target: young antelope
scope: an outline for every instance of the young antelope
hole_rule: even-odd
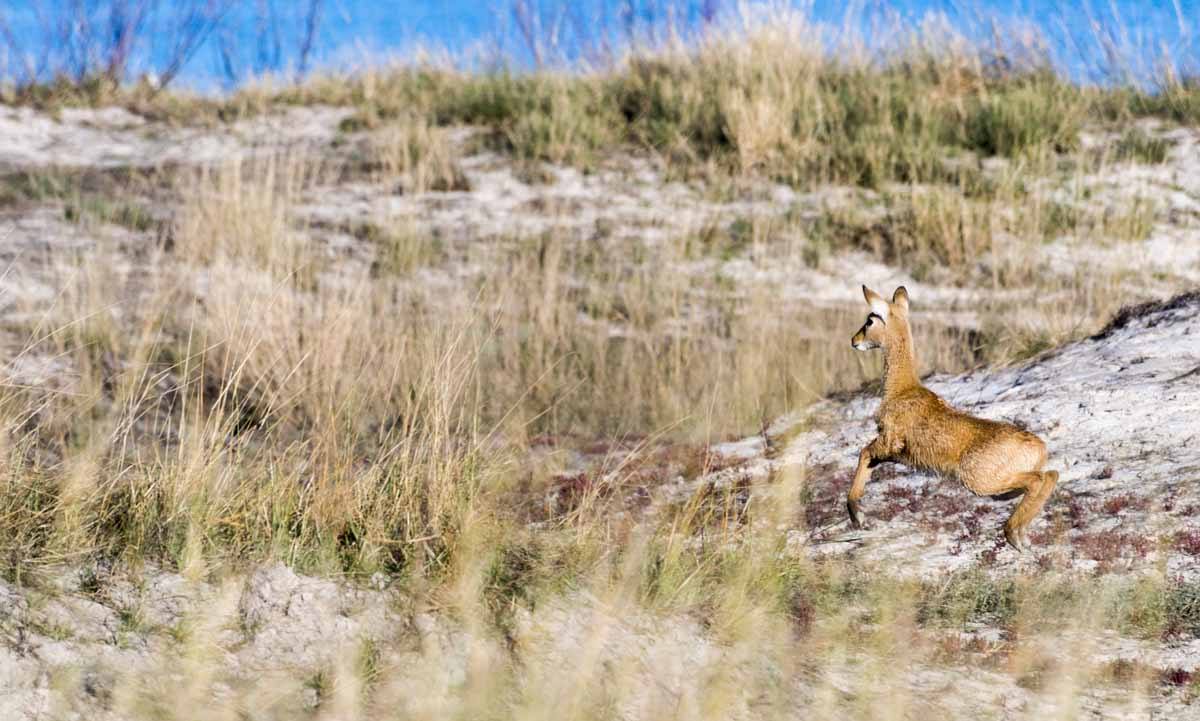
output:
[[[916,370],[907,291],[902,287],[897,288],[890,302],[864,285],[863,292],[870,309],[864,325],[852,338],[852,346],[859,351],[882,349],[885,357],[882,400],[876,416],[878,435],[860,451],[857,470],[848,495],[847,506],[851,522],[857,529],[864,522],[860,504],[872,468],[882,462],[894,462],[955,477],[973,494],[1005,498],[1023,496],[1003,527],[1007,542],[1020,552],[1028,548],[1026,529],[1056,487],[1058,472],[1042,470],[1048,457],[1045,443],[1035,435],[1008,423],[977,418],[955,409],[920,383]]]

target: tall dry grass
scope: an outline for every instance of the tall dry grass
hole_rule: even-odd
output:
[[[979,199],[946,186],[893,187],[884,196],[883,216],[834,209],[819,218],[751,217],[673,234],[656,242],[602,233],[589,243],[552,229],[540,235],[456,246],[423,235],[409,218],[381,216],[357,232],[368,262],[343,262],[321,239],[327,228],[305,224],[302,209],[344,170],[297,154],[247,158],[180,174],[176,185],[181,204],[170,233],[135,272],[108,273],[103,250],[59,269],[60,297],[33,327],[22,355],[57,358],[73,383],[60,393],[6,390],[9,448],[20,449],[20,482],[38,485],[15,503],[37,502],[37,512],[6,530],[13,569],[28,559],[74,554],[277,556],[323,568],[402,570],[415,556],[441,566],[481,488],[502,493],[546,473],[521,466],[533,440],[581,444],[610,439],[700,442],[748,434],[831,390],[852,388],[877,376],[878,366],[852,359],[844,339],[860,314],[779,303],[785,282],[765,279],[747,285],[710,259],[740,256],[797,268],[830,261],[826,255],[854,246],[942,281],[1038,289],[1038,271],[1025,262],[1020,246],[1092,221],[1038,201],[1016,214],[1020,169],[998,177],[990,197]],[[984,321],[982,334],[931,322],[918,329],[925,369],[956,370],[1038,349],[1083,331],[1052,309],[1001,294],[974,309]],[[1101,319],[1125,300],[1110,277],[1081,275],[1068,292]],[[389,166],[388,177],[438,177],[447,156],[439,151]],[[417,283],[421,273],[454,275],[459,265],[473,269],[460,283]],[[1126,216],[1100,218],[1109,237]]]
[[[477,125],[489,129],[493,146],[520,157],[593,166],[615,147],[630,146],[663,155],[680,173],[690,174],[710,164],[739,173],[761,174],[807,188],[834,182],[882,188],[890,183],[956,182],[976,193],[985,193],[976,159],[996,155],[1021,161],[1034,171],[1050,163],[1053,155],[1078,148],[1080,128],[1088,121],[1122,121],[1147,115],[1194,123],[1195,85],[1174,75],[1162,78],[1160,88],[1079,86],[1057,75],[1035,41],[1020,33],[981,43],[949,28],[896,26],[886,29],[891,40],[870,48],[832,33],[800,12],[755,13],[748,9],[737,23],[715,26],[691,43],[632,49],[617,61],[588,72],[541,70],[524,74],[503,69],[469,73],[431,64],[372,70],[358,76],[316,78],[296,88],[250,88],[230,100],[231,112],[257,112],[279,102],[326,102],[356,109],[346,128],[376,127],[415,116],[438,125]]]
[[[139,272],[105,272],[102,247],[57,269],[64,292],[33,326],[24,355],[58,359],[72,381],[59,389],[4,388],[3,555],[8,578],[28,582],[47,564],[160,561],[199,581],[230,577],[258,560],[278,559],[308,572],[366,577],[380,571],[444,613],[469,639],[460,657],[429,645],[399,661],[365,644],[333,665],[271,682],[276,691],[227,675],[217,630],[236,623],[231,590],[197,612],[164,660],[190,680],[184,696],[137,673],[119,677],[113,704],[130,717],[189,718],[204,698],[206,718],[236,718],[248,708],[282,717],[683,718],[901,718],[914,714],[951,718],[989,708],[976,698],[936,704],[913,690],[932,679],[948,685],[981,664],[990,684],[1028,691],[1041,714],[1069,719],[1087,699],[1120,697],[1132,713],[1162,691],[1158,671],[1114,665],[1097,651],[1095,638],[1112,631],[1150,638],[1193,624],[1200,594],[1165,578],[992,577],[981,571],[927,581],[848,561],[821,560],[804,550],[805,469],[792,469],[755,486],[702,484],[652,517],[619,512],[622,487],[663,447],[759,430],[765,422],[834,388],[861,383],[878,369],[849,364],[844,340],[859,312],[782,312],[772,284],[733,294],[719,272],[694,273],[695,260],[737,249],[805,264],[805,246],[777,242],[780,219],[753,219],[734,233],[711,229],[650,245],[614,237],[583,246],[556,232],[415,256],[413,262],[387,265],[331,261],[317,228],[300,221],[302,206],[329,176],[304,158],[261,157],[181,176],[181,207],[169,244],[154,251]],[[608,480],[588,486],[566,511],[529,527],[527,507],[551,488],[546,459],[532,450],[550,438],[567,450],[600,438],[633,441],[633,455],[610,462]],[[980,351],[960,332],[926,324],[920,342],[925,361],[951,369],[980,361]],[[912,221],[924,236],[963,207],[946,194],[915,199]],[[465,261],[480,271],[460,286],[423,285],[415,275]],[[386,255],[396,233],[420,234],[403,219],[376,218],[381,231],[362,240]],[[464,664],[462,683],[420,675],[445,663]],[[1009,640],[972,641],[979,626],[1000,628]],[[684,461],[689,480],[710,461]],[[414,675],[422,681],[422,703],[411,696]],[[1062,633],[1054,652],[1036,642]],[[299,702],[314,688],[316,709]],[[1071,292],[1104,294],[1082,283]]]

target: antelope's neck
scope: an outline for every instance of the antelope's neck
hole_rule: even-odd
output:
[[[883,382],[885,398],[894,396],[904,391],[920,385],[916,370],[916,364],[911,335],[906,328],[897,341],[890,344],[886,347]]]

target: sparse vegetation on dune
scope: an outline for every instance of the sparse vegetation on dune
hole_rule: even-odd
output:
[[[832,536],[849,482],[836,460],[765,467],[820,418],[776,426],[776,419],[835,393],[850,398],[879,368],[854,358],[847,342],[863,317],[847,274],[911,278],[921,370],[955,372],[1011,364],[1099,330],[1120,307],[1187,288],[1190,269],[1092,258],[1193,231],[1185,202],[1108,191],[1108,174],[1158,182],[1194,144],[1198,89],[1184,81],[1157,90],[1078,87],[1036,63],[1003,62],[986,49],[917,39],[877,58],[820,53],[814,29],[789,21],[747,32],[713,35],[693,47],[634,53],[616,66],[589,72],[473,72],[407,66],[205,99],[113,86],[28,87],[8,100],[45,108],[121,102],[168,135],[178,124],[241,122],[286,106],[337,105],[345,109],[327,146],[251,144],[221,162],[107,170],[28,164],[3,176],[0,201],[15,238],[4,290],[4,381],[0,388],[0,600],[15,609],[0,631],[82,649],[98,671],[54,667],[53,694],[63,710],[100,710],[121,718],[258,718],[956,718],[993,713],[1068,719],[1099,708],[1119,717],[1154,704],[1191,704],[1200,674],[1162,649],[1200,644],[1200,586],[1157,552],[1197,556],[1197,530],[1126,525],[1177,502],[1132,492],[1051,503],[1031,539],[1057,549],[1017,567],[999,544],[964,560],[963,547],[987,532],[990,504],[933,487],[892,484],[871,507],[930,547],[959,532],[946,554],[959,570],[906,568],[827,549],[862,540]],[[57,607],[103,617],[103,641],[76,639]],[[278,562],[309,576],[310,587],[272,605],[270,595],[299,584]],[[294,658],[275,662],[264,649],[295,632]],[[311,607],[337,618],[327,624],[301,616]]]
[[[324,104],[353,108],[341,126],[344,131],[406,126],[413,122],[437,126],[473,125],[487,128],[492,145],[520,157],[591,166],[620,147],[656,152],[687,174],[711,165],[741,173],[758,173],[803,187],[831,182],[877,187],[891,183],[953,182],[972,195],[988,192],[973,161],[991,156],[1019,158],[1035,169],[1078,147],[1083,125],[1096,121],[1122,123],[1149,117],[1190,125],[1200,120],[1200,93],[1194,80],[1165,71],[1156,86],[1081,86],[1058,74],[1033,45],[980,43],[935,29],[892,28],[896,41],[870,52],[797,14],[784,14],[734,30],[711,29],[697,44],[631,50],[610,65],[586,71],[495,69],[466,71],[432,60],[348,75],[318,75],[295,84],[253,84],[225,98],[209,98],[100,81],[29,84],[11,92],[4,100],[47,108],[123,104],[140,113],[185,123],[229,121],[282,106]]]

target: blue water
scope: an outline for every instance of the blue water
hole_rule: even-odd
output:
[[[739,7],[730,0],[523,0],[429,0],[422,2],[348,0],[159,0],[156,11],[145,17],[131,49],[128,76],[168,72],[180,39],[190,30],[203,30],[174,82],[200,90],[223,89],[261,74],[297,75],[313,69],[353,69],[389,60],[412,60],[421,52],[445,54],[472,68],[501,63],[519,67],[556,63],[604,62],[632,40],[652,43],[673,34],[690,38],[712,23],[726,23]],[[967,3],[944,0],[817,2],[794,0],[791,4],[827,26],[827,38],[851,31],[875,48],[896,40],[896,28],[912,28],[936,15],[960,32],[974,38],[992,38],[998,26],[1001,45],[1015,40],[1013,28],[1023,28],[1045,41],[1045,53],[1059,69],[1081,82],[1106,82],[1129,75],[1141,81],[1159,75],[1164,65],[1185,76],[1200,72],[1200,47],[1194,33],[1200,26],[1200,0],[1102,0],[1092,3],[1059,3],[1036,0]],[[75,70],[101,54],[115,10],[141,5],[144,0],[5,0],[0,3],[0,76],[15,82]],[[93,30],[65,32],[62,20],[82,5]],[[313,6],[318,10],[309,53],[302,53]],[[225,10],[220,15],[186,14],[194,8]]]

